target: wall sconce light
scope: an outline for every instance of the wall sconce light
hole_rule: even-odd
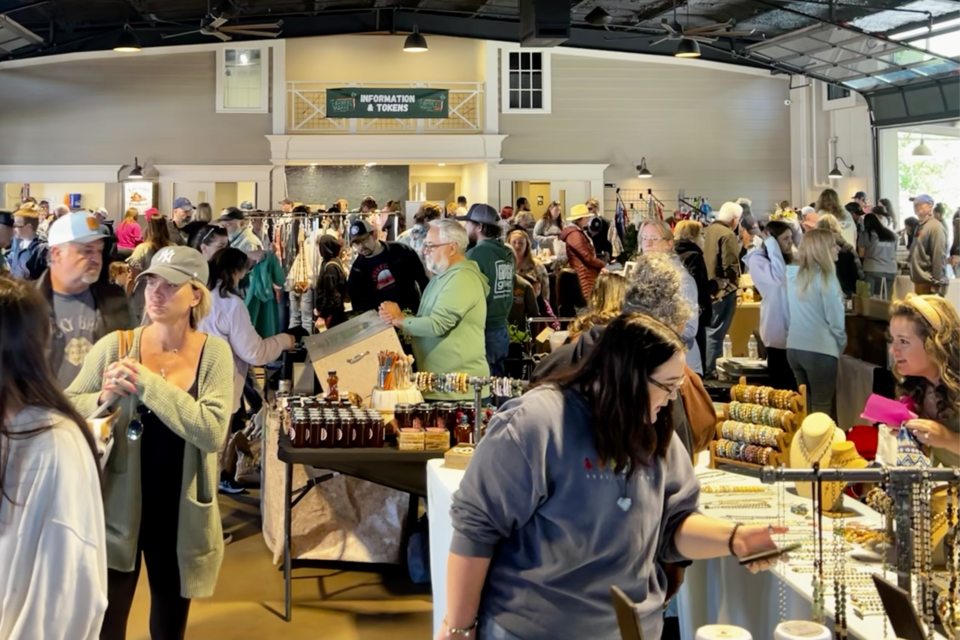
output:
[[[839,169],[838,163],[841,163],[848,169],[852,172],[855,170],[854,165],[850,165],[845,162],[841,156],[836,156],[833,168],[828,175],[828,179],[838,179],[843,177],[843,173]]]
[[[138,162],[138,158],[135,157],[135,162],[134,167],[128,175],[126,179],[129,180],[143,180],[143,172],[142,168]]]
[[[638,174],[638,178],[645,179],[653,178],[653,174],[647,169],[645,157],[643,157],[640,164],[636,167]]]

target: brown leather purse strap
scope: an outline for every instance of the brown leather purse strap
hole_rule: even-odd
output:
[[[118,361],[128,356],[133,347],[134,339],[134,330],[126,330],[124,331],[119,331],[118,342]]]

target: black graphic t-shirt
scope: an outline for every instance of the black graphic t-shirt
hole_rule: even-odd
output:
[[[389,300],[393,299],[392,291],[396,289],[396,283],[393,275],[387,262],[388,252],[383,250],[379,255],[372,258],[367,258],[370,276],[373,282],[373,287],[381,300]]]
[[[51,365],[57,376],[62,389],[68,387],[79,372],[86,354],[93,345],[96,323],[95,303],[92,293],[88,289],[75,296],[64,295],[54,292],[53,303],[55,321],[52,331]]]

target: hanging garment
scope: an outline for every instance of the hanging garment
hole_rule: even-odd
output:
[[[285,276],[279,260],[275,254],[268,252],[262,261],[255,266],[250,274],[250,285],[247,291],[245,302],[250,314],[254,326],[261,337],[266,338],[272,337],[280,332],[278,291],[273,286],[282,287]]]

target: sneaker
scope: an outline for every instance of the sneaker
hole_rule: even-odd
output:
[[[240,484],[233,479],[222,479],[219,484],[219,491],[222,493],[235,495],[238,494],[246,494],[247,490]]]

